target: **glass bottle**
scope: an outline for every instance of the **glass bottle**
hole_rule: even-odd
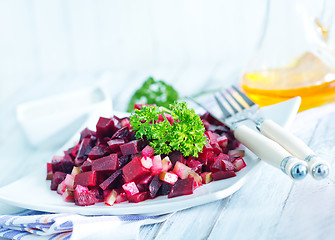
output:
[[[301,96],[302,100],[300,111],[335,101],[335,58],[328,49],[327,45],[316,31],[314,19],[307,14],[303,1],[299,0],[268,0],[267,18],[266,19],[263,36],[259,46],[250,62],[244,70],[241,82],[241,86],[248,96],[261,106],[271,105],[291,98],[297,96]]]

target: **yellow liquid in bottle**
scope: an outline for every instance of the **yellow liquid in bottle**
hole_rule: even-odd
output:
[[[270,105],[290,99],[296,96],[301,96],[302,102],[299,111],[302,111],[328,103],[335,101],[335,71],[324,64],[321,60],[311,53],[305,53],[292,64],[288,67],[256,72],[252,72],[244,74],[241,84],[241,86],[249,97],[260,106],[265,106]]]

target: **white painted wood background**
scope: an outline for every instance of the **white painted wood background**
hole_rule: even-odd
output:
[[[50,160],[57,147],[45,149],[33,148],[29,145],[16,120],[15,108],[20,103],[87,86],[101,80],[108,89],[116,110],[124,110],[128,100],[133,91],[150,75],[163,79],[173,84],[182,95],[194,94],[200,91],[223,87],[237,81],[241,70],[256,46],[261,32],[266,0],[249,0],[167,1],[81,1],[76,0],[44,1],[0,0],[0,174],[0,187],[19,178],[36,167]],[[294,183],[279,171],[264,164],[239,191],[230,197],[213,203],[178,212],[162,224],[151,225],[141,229],[139,239],[310,239],[335,239],[335,193],[334,176],[325,181],[317,182],[309,178],[302,182]],[[335,106],[299,114],[292,127],[295,133],[305,141],[319,154],[330,161],[333,168],[335,160],[335,124]],[[0,203],[0,213],[7,213],[18,209]],[[111,77],[100,80],[101,76],[108,71]]]

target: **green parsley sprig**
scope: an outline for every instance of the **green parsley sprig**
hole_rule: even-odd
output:
[[[134,104],[136,103],[149,104],[154,104],[158,106],[162,106],[167,107],[179,98],[177,91],[170,85],[165,82],[161,80],[154,80],[154,78],[150,77],[143,83],[143,84],[134,94],[131,98],[129,102],[127,110],[128,112],[132,112],[134,108]]]
[[[206,138],[204,135],[205,129],[200,118],[193,109],[188,109],[186,102],[175,102],[174,104],[170,104],[168,108],[152,106],[143,106],[140,110],[136,110],[130,117],[130,122],[136,133],[136,138],[140,139],[145,136],[150,142],[150,146],[154,148],[156,154],[168,154],[173,150],[180,151],[185,156],[193,156],[198,157],[198,153],[202,151],[203,147],[206,143]],[[170,114],[173,120],[170,123],[165,113]],[[163,117],[163,121],[158,120],[160,115]]]

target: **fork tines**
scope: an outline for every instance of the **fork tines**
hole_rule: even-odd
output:
[[[235,114],[251,107],[256,104],[250,99],[236,87],[232,86],[231,88],[227,89],[215,94],[214,97],[218,105],[225,116],[226,118],[230,117]]]

